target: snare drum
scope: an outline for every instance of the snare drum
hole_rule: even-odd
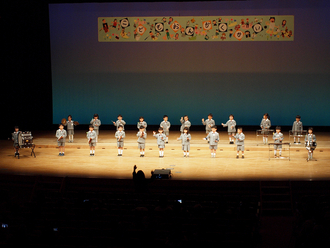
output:
[[[315,149],[317,145],[317,143],[315,142],[306,141],[305,144],[306,149],[309,149],[307,148],[311,149]]]

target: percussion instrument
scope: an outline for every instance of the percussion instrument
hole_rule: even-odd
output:
[[[305,144],[306,149],[313,149],[314,150],[316,148],[317,144],[318,143],[314,142],[306,141]]]
[[[77,121],[72,122],[75,124],[73,125],[79,125],[79,122]]]
[[[64,125],[66,125],[67,120],[64,118],[61,120],[61,123]]]
[[[33,146],[33,137],[30,131],[26,131],[24,132],[20,132],[18,135],[18,140],[20,148],[29,148]]]

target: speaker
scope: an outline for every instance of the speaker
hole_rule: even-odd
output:
[[[155,169],[153,172],[152,178],[157,179],[170,179],[171,177],[171,170],[169,169]]]

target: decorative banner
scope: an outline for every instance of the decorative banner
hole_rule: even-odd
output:
[[[191,17],[187,16],[171,17],[98,17],[98,42],[120,42],[145,41],[149,42],[162,41],[170,42],[185,41],[293,41],[294,25],[294,16],[284,16],[275,15],[271,16],[205,16]]]

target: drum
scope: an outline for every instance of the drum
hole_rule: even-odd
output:
[[[311,149],[315,149],[317,145],[317,143],[315,142],[306,141],[305,144],[306,149],[310,148]]]
[[[28,148],[32,146],[33,144],[33,137],[30,131],[24,131],[26,132],[21,132],[19,138],[19,144],[21,148]]]

